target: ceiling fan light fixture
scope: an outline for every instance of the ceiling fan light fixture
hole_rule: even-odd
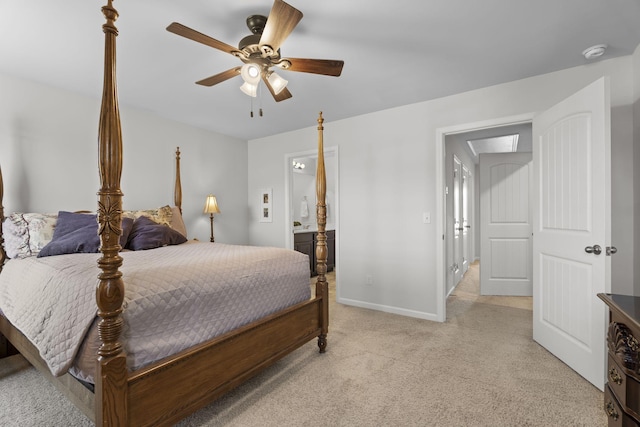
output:
[[[247,95],[252,97],[256,97],[257,95],[257,89],[258,85],[257,84],[253,84],[246,82],[245,81],[241,87],[240,86],[241,91],[245,93]]]
[[[255,98],[261,82],[263,82],[277,103],[293,97],[287,88],[287,81],[276,75],[272,75],[271,69],[276,67],[289,71],[339,77],[345,61],[339,60],[300,58],[282,58],[280,48],[283,43],[298,24],[303,16],[301,11],[290,5],[283,0],[275,0],[268,16],[260,15],[252,15],[248,17],[246,23],[252,34],[241,39],[237,47],[223,42],[176,22],[171,23],[166,29],[170,32],[229,54],[240,60],[243,64],[195,82],[203,86],[213,86],[235,77],[240,73],[244,83],[241,88],[243,92]]]
[[[279,94],[287,85],[288,81],[275,73],[276,72],[271,72],[268,77],[269,84],[270,84],[275,94]]]
[[[241,76],[245,82],[252,85],[257,86],[260,79],[260,68],[256,65],[252,63],[245,63],[241,68]]]

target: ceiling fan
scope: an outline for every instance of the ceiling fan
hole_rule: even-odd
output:
[[[278,68],[284,70],[332,76],[340,76],[344,64],[343,60],[333,60],[294,58],[282,58],[280,52],[280,46],[297,25],[303,15],[300,11],[281,0],[275,0],[268,17],[261,15],[252,15],[247,18],[246,23],[252,34],[243,38],[237,48],[203,34],[176,22],[169,25],[166,30],[230,54],[240,59],[244,65],[233,68],[196,82],[201,85],[212,86],[239,75],[243,77],[244,83],[241,87],[242,91],[255,98],[258,85],[261,79],[277,102],[293,97],[286,87],[287,81],[275,73],[271,68]]]

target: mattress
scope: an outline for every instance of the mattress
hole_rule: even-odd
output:
[[[301,253],[280,248],[232,245],[191,241],[185,244],[144,251],[123,252],[122,272],[125,285],[124,312],[125,325],[121,339],[126,352],[129,370],[136,370],[160,359],[215,337],[311,297],[308,257]],[[93,382],[97,347],[95,288],[99,271],[96,264],[99,254],[75,254],[40,258],[32,257],[8,262],[0,275],[0,310],[37,348],[53,374],[60,375],[68,371],[82,380]]]

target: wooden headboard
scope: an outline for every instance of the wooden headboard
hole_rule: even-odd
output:
[[[174,199],[174,205],[178,207],[182,214],[182,190],[181,183],[180,160],[181,162],[180,153],[180,149],[178,146],[176,149],[176,167],[175,176]]]

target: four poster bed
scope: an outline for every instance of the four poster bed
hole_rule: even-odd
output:
[[[96,253],[66,253],[56,256],[8,257],[5,248],[6,231],[1,228],[4,221],[2,177],[0,173],[0,297],[0,340],[7,340],[62,391],[99,426],[171,425],[224,394],[315,337],[321,353],[325,351],[328,328],[328,288],[326,280],[326,184],[323,151],[323,114],[318,117],[317,206],[318,240],[316,249],[318,277],[313,297],[309,285],[309,269],[306,255],[284,249],[246,247],[205,242],[170,242],[139,252],[124,238],[126,215],[123,209],[120,182],[123,155],[115,73],[116,12],[111,0],[102,8],[105,18],[105,73],[98,142],[100,184],[97,214],[59,212],[52,242],[41,249],[49,248],[69,217],[82,222],[91,217],[101,254],[95,267]],[[136,336],[150,333],[145,328],[137,335],[135,319],[147,319],[148,311],[142,311],[148,304],[161,312],[160,317],[144,327],[178,330],[175,335],[197,335],[190,319],[179,321],[170,310],[179,309],[202,313],[205,324],[198,330],[210,335],[202,341],[166,345],[161,356],[149,356],[146,346],[136,347]],[[229,276],[240,275],[240,281],[250,278],[246,295],[238,300],[219,293],[206,297],[196,294],[197,306],[190,306],[172,292],[185,290],[183,284],[176,285],[177,278],[209,264],[223,265],[213,273],[222,291],[231,288]],[[213,313],[247,312],[246,301],[254,302],[276,293],[285,295],[285,300],[279,300],[225,326],[207,328]],[[64,318],[75,311],[84,312],[84,322],[63,322],[61,329],[48,336],[46,330],[56,317]],[[180,154],[177,150],[175,201],[178,216],[181,211]],[[159,226],[144,215],[134,216],[129,236],[136,235],[136,225]],[[201,304],[206,298],[230,300],[229,307],[212,307]],[[33,288],[38,296],[27,301],[11,282],[24,289]],[[46,313],[23,315],[27,304],[46,307]],[[85,337],[70,349],[62,344],[79,334]],[[276,264],[295,271],[268,272]],[[248,261],[248,266],[237,268],[236,255]],[[79,361],[79,354],[91,354],[91,363]],[[70,275],[79,278],[80,283],[69,289]],[[158,301],[152,291],[160,282],[162,287]],[[262,294],[252,294],[259,278]],[[201,249],[206,252],[199,264],[195,262]],[[47,287],[53,301],[41,296]],[[185,261],[186,267],[174,267],[179,260]],[[172,226],[160,223],[165,231]],[[124,245],[133,250],[121,252]],[[304,280],[302,288],[294,283]],[[19,322],[28,326],[18,329]]]

